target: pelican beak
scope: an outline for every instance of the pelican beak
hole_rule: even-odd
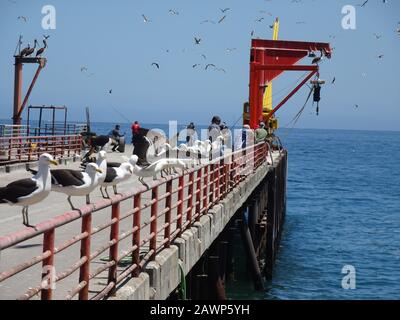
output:
[[[104,172],[100,169],[96,169],[97,172],[101,174]]]
[[[58,162],[55,160],[50,160],[50,163],[56,166],[58,166]]]

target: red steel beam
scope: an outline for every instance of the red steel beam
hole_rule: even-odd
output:
[[[273,115],[292,97],[300,88],[306,84],[309,79],[311,79],[312,76],[318,72],[316,71],[312,71],[293,91],[284,99],[268,114],[266,118],[266,122],[268,122]]]
[[[291,71],[318,71],[319,69],[320,68],[316,65],[263,65],[254,63],[253,67],[255,71],[261,71],[265,70],[272,71],[276,70]]]

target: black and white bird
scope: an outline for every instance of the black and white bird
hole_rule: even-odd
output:
[[[71,201],[71,196],[86,196],[86,203],[90,205],[90,199],[89,195],[99,186],[99,182],[101,178],[103,173],[97,164],[93,163],[88,163],[84,172],[75,170],[62,169],[58,170],[52,170],[51,173],[54,183],[52,187],[52,191],[65,194],[69,197],[67,198],[72,210],[79,210],[75,208]]]
[[[31,178],[16,181],[11,183],[5,187],[0,188],[0,203],[7,203],[10,205],[22,206],[23,225],[30,227],[28,213],[28,208],[29,206],[43,201],[49,194],[51,190],[51,183],[50,164],[58,165],[57,163],[50,154],[42,154],[39,159],[39,169],[35,176]]]
[[[108,193],[107,188],[112,186],[114,191],[114,194],[117,194],[117,186],[118,184],[128,180],[132,176],[133,172],[133,166],[131,163],[127,162],[126,163],[122,163],[118,168],[114,167],[108,167],[106,170],[106,176],[104,181],[100,185],[100,190],[103,197],[104,198],[110,198],[109,194]],[[103,187],[106,195],[106,197],[103,192]]]

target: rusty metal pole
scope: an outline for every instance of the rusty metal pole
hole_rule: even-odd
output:
[[[156,256],[157,246],[157,221],[158,201],[158,186],[157,186],[152,189],[152,201],[154,201],[152,205],[151,206],[151,218],[152,220],[150,226],[151,239],[150,240],[150,250],[153,251],[150,260],[154,261]]]
[[[51,300],[53,291],[53,277],[55,276],[53,268],[54,268],[54,256],[55,234],[55,229],[51,229],[44,234],[43,241],[43,252],[50,251],[50,256],[43,260],[42,267],[43,267],[42,272],[42,287],[45,280],[47,288],[41,291],[41,300]],[[50,272],[50,277],[48,276]]]
[[[21,117],[17,115],[20,113],[20,109],[22,102],[22,83],[23,65],[20,61],[18,57],[16,57],[15,60],[15,71],[14,92],[14,101],[13,120],[13,124],[16,125],[21,125]]]
[[[112,204],[112,212],[111,219],[117,221],[111,226],[110,237],[110,241],[116,242],[110,247],[110,251],[109,256],[110,261],[116,262],[110,267],[108,277],[108,284],[114,283],[113,289],[110,291],[109,295],[115,294],[116,288],[117,278],[118,256],[119,234],[120,212],[120,202]]]
[[[179,182],[178,201],[179,203],[177,209],[177,217],[178,215],[176,226],[177,230],[179,230],[178,233],[179,238],[181,236],[183,232],[182,227],[183,212],[183,208],[184,202],[183,204],[184,192],[184,176],[180,176],[182,177],[179,177]]]
[[[137,277],[139,275],[140,271],[140,251],[141,233],[140,235],[141,229],[141,194],[138,194],[134,196],[134,208],[138,208],[138,211],[134,214],[133,219],[133,228],[137,229],[135,233],[133,235],[132,244],[133,246],[137,245],[137,249],[132,253],[132,263],[137,265],[137,268],[133,271],[132,275],[133,277]]]
[[[167,240],[165,244],[165,248],[169,248],[170,247],[171,239],[171,217],[172,197],[172,180],[171,180],[166,183],[166,192],[168,195],[166,199],[165,205],[168,211],[166,212],[165,217],[165,224],[166,226],[164,230],[164,239],[168,239]]]
[[[84,288],[79,292],[79,300],[89,300],[89,291],[90,257],[91,231],[92,213],[90,213],[82,218],[82,225],[81,229],[82,233],[87,233],[87,235],[81,242],[80,256],[87,259],[85,263],[80,267],[79,283],[85,282],[86,284]]]

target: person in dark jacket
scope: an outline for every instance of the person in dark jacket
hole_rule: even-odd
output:
[[[112,151],[115,152],[118,148],[120,144],[120,138],[125,136],[125,134],[121,134],[120,131],[120,125],[116,125],[114,129],[111,131],[109,135],[112,140],[113,138],[113,146]]]

